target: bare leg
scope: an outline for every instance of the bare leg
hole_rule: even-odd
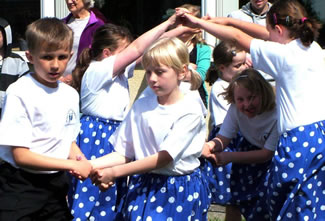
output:
[[[226,205],[226,210],[225,221],[241,221],[241,215],[240,210],[239,208],[235,206],[229,206],[231,205],[227,206]]]

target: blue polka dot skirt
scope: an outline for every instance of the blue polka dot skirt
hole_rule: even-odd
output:
[[[200,169],[196,169],[192,174],[180,176],[168,176],[149,173],[140,175],[133,175],[130,179],[127,196],[126,197],[122,211],[124,220],[131,221],[138,221],[142,220],[147,221],[163,221],[194,220],[196,221],[207,220],[207,214],[211,198],[208,187],[202,178]]]
[[[308,125],[299,127],[284,133],[280,138],[277,150],[271,166],[267,192],[267,197],[268,209],[270,212],[271,220],[290,220],[294,221],[299,220],[307,221],[316,220],[325,220],[325,132],[325,120]]]
[[[101,192],[98,188],[92,184],[90,179],[86,179],[85,181],[81,181],[71,176],[71,186],[68,195],[68,200],[72,215],[76,221],[88,220],[92,221],[97,220],[117,220],[116,215],[119,208],[120,200],[127,191],[127,182],[126,178],[118,179],[115,184],[111,188],[104,192]],[[107,141],[120,124],[120,121],[108,120],[90,116],[84,115],[81,118],[81,130],[77,139],[77,143],[81,150],[83,152],[87,159],[95,159],[114,151],[113,146]]]
[[[230,163],[224,166],[213,167],[213,165],[205,159],[201,161],[201,166],[202,172],[205,176],[212,194],[212,203],[223,205],[233,205],[238,207],[246,220],[254,220],[258,221],[263,220],[269,220],[269,215],[265,208],[260,200],[264,195],[266,191],[265,180],[267,176],[270,165],[270,161],[262,164],[240,164]],[[226,147],[224,151],[231,152],[250,151],[260,149],[250,143],[238,133],[237,137],[232,140],[230,144]],[[208,137],[212,139],[216,135]],[[258,201],[259,207],[256,207]]]

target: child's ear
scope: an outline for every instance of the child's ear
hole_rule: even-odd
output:
[[[281,36],[283,33],[283,26],[279,25],[275,25],[275,29]]]
[[[27,58],[29,62],[33,64],[33,56],[28,49],[25,53],[26,57]]]
[[[110,49],[106,48],[104,48],[102,54],[104,58],[108,57],[112,55],[112,51],[111,53]]]
[[[185,78],[189,75],[189,71],[191,70],[189,70],[187,65],[183,65],[182,69],[179,73],[178,76],[178,80],[182,80],[187,79]]]

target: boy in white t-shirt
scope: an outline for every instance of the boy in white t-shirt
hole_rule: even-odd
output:
[[[83,156],[75,141],[80,128],[79,117],[79,101],[78,94],[74,89],[58,80],[62,75],[70,58],[73,35],[71,29],[61,21],[55,18],[44,18],[36,21],[29,25],[26,32],[26,37],[29,50],[26,52],[26,56],[33,65],[35,72],[27,74],[11,85],[7,90],[0,129],[0,158],[5,161],[0,167],[0,220],[71,220],[72,216],[67,206],[66,197],[68,186],[68,180],[64,171],[74,171],[79,173],[81,178],[87,177],[91,169],[91,165],[85,160],[80,160]]]

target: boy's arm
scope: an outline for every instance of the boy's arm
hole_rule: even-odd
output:
[[[96,185],[100,185],[102,183],[109,183],[114,182],[114,180],[120,177],[123,177],[135,174],[139,174],[147,172],[164,167],[173,161],[172,157],[171,157],[167,151],[160,151],[153,155],[144,158],[140,160],[133,161],[125,164],[114,166],[110,168],[99,169],[92,172],[90,176],[92,180]]]
[[[61,159],[45,156],[31,151],[25,147],[20,147],[14,146],[12,149],[12,153],[16,164],[20,167],[34,170],[45,171],[50,171],[55,170],[62,171],[77,171],[84,178],[88,177],[91,169],[91,164],[87,161],[80,161],[65,159]]]

